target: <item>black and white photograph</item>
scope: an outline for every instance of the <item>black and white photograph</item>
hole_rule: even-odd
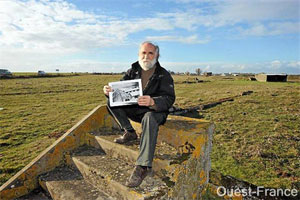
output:
[[[137,79],[133,80],[128,80],[126,81],[112,82],[108,85],[112,87],[112,92],[109,93],[109,96],[110,106],[122,106],[126,105],[137,104],[137,101],[138,97],[143,95],[142,92],[142,88],[141,79]]]

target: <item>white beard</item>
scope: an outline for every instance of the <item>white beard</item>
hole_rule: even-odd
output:
[[[143,70],[147,71],[154,67],[157,61],[155,57],[152,61],[148,60],[139,59],[138,64],[139,62],[139,64],[142,68]]]

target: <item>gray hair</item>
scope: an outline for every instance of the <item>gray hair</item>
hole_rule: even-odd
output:
[[[159,47],[159,46],[150,41],[145,41],[141,43],[139,48],[139,52],[141,48],[144,44],[149,44],[155,47],[156,57],[157,61],[160,56]]]

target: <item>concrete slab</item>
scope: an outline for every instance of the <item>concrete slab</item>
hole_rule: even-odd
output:
[[[120,158],[125,158],[132,162],[135,162],[138,156],[139,152],[139,140],[138,140],[121,145],[114,142],[113,142],[115,138],[120,137],[117,135],[103,135],[101,136],[95,136],[96,139],[100,145],[103,150],[108,154],[113,157]],[[154,171],[158,172],[162,169],[166,169],[166,168],[170,167],[171,164],[178,160],[181,156],[175,148],[165,143],[159,143],[156,145],[155,156],[153,163],[153,167]]]
[[[93,156],[75,156],[72,158],[74,162],[77,167],[81,172],[86,179],[90,181],[94,186],[106,192],[110,195],[118,199],[130,199],[134,200],[139,199],[150,199],[157,198],[163,195],[167,192],[167,187],[165,183],[157,177],[148,176],[139,187],[133,188],[129,188],[125,186],[125,184],[131,173],[134,168],[134,163],[129,160],[111,157],[108,155],[97,155]]]
[[[63,168],[58,168],[50,172],[45,174],[40,177],[40,183],[44,189],[46,189],[54,200],[71,200],[69,199],[76,200],[108,200],[113,198],[86,182],[83,177],[77,169],[71,169],[67,167]]]
[[[95,137],[97,141],[105,152],[107,154],[113,157],[125,157],[129,160],[133,162],[137,159],[138,155],[138,151],[134,148],[130,148],[127,146],[118,144],[113,142],[114,138],[116,138],[120,136],[110,135],[107,136],[97,136]]]
[[[17,200],[52,200],[52,199],[49,194],[46,194],[46,192],[42,190],[44,189],[39,188],[35,190],[28,194],[21,197],[14,199]]]
[[[27,165],[18,172],[5,183],[0,187],[0,199],[8,200],[17,198],[25,195],[31,192],[39,187],[39,183],[38,178],[41,174],[51,171],[57,167],[65,164],[66,158],[65,156],[77,148],[84,144],[90,144],[91,142],[87,136],[87,133],[95,131],[103,128],[110,129],[115,126],[113,120],[108,113],[106,106],[99,105],[70,129],[62,136],[46,149],[42,152]]]

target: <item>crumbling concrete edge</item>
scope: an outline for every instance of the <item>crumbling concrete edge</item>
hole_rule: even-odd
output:
[[[183,162],[172,171],[173,176],[171,179],[175,184],[172,190],[169,191],[169,197],[176,199],[202,199],[202,196],[208,185],[209,179],[209,173],[211,169],[211,160],[210,156],[212,149],[213,134],[215,127],[214,123],[206,120],[199,119],[180,116],[175,116],[171,115],[163,126],[160,127],[158,137],[158,142],[164,142],[176,148],[181,153],[186,153],[190,154],[189,159]],[[133,126],[139,133],[141,129],[140,124],[132,122]]]
[[[186,161],[176,170],[174,178],[176,185],[177,191],[173,191],[173,197],[195,199],[199,198],[202,190],[207,183],[209,178],[211,142],[214,125],[209,121],[179,116],[169,116],[165,125],[160,127],[160,132],[158,138],[159,141],[163,141],[177,148],[185,147],[181,149],[192,147],[190,159]],[[98,141],[88,133],[95,132],[105,129],[112,129],[118,126],[109,113],[106,106],[98,106],[75,125],[49,147],[45,150],[30,163],[4,184],[0,187],[0,199],[13,199],[25,195],[39,186],[38,177],[42,174],[50,171],[60,165],[68,164],[68,157],[71,151],[82,145],[86,144],[94,146]],[[134,128],[139,129],[141,124],[133,123]],[[189,185],[191,187],[181,187]],[[186,190],[183,188],[190,188]]]
[[[27,165],[0,187],[0,200],[7,200],[16,198],[27,194],[39,186],[38,176],[42,174],[50,171],[60,165],[66,164],[66,160],[65,155],[71,151],[82,145],[91,143],[90,139],[86,133],[99,130],[99,129],[104,128],[111,129],[115,123],[113,119],[109,114],[107,110],[106,106],[99,105],[83,118],[50,146],[41,153]]]

